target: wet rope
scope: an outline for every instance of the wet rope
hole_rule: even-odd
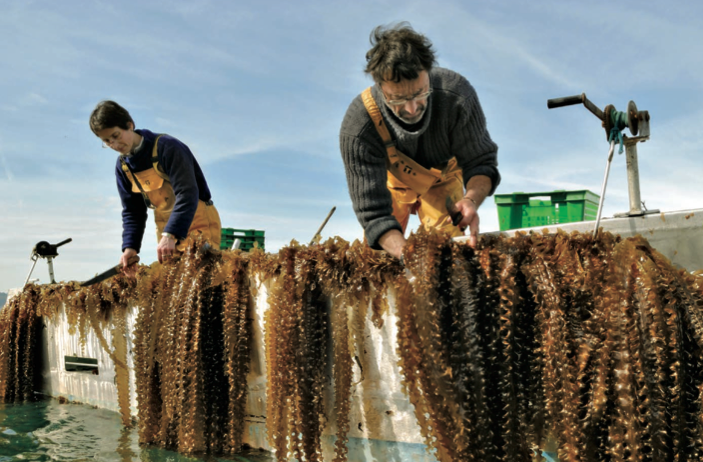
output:
[[[611,113],[611,119],[613,126],[610,132],[608,141],[611,142],[615,140],[620,144],[619,154],[622,154],[624,149],[624,141],[623,137],[622,130],[628,126],[628,120],[626,112],[617,111],[613,110]]]

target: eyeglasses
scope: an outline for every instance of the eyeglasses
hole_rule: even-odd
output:
[[[426,92],[409,99],[405,99],[391,100],[386,99],[385,95],[383,96],[386,100],[386,104],[396,107],[402,106],[410,102],[418,101],[426,99],[429,97],[433,90],[431,88]]]

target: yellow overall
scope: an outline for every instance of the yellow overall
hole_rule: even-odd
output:
[[[458,202],[464,195],[462,171],[453,157],[442,170],[433,168],[426,169],[397,149],[383,118],[381,112],[371,94],[371,86],[362,93],[362,101],[387,149],[387,186],[392,198],[393,214],[405,232],[411,213],[417,213],[423,226],[444,230],[453,237],[465,235],[458,227],[446,222],[449,214],[446,208],[446,197],[451,197],[454,202]]]
[[[123,161],[122,168],[132,184],[132,192],[145,194],[153,206],[155,218],[157,243],[161,240],[161,235],[169,219],[175,204],[175,196],[173,188],[169,179],[158,163],[157,146],[160,136],[155,140],[152,156],[153,168],[133,174]],[[218,211],[212,203],[208,204],[199,199],[193,220],[188,231],[188,237],[196,238],[202,236],[218,249],[221,241],[221,223]],[[177,249],[183,250],[186,246],[180,241]],[[139,183],[135,182],[134,176]]]

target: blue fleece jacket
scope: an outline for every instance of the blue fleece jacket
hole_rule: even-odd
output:
[[[162,135],[158,143],[157,151],[159,163],[169,178],[175,194],[175,204],[164,231],[172,234],[178,238],[186,237],[196,211],[199,199],[207,203],[211,198],[211,194],[201,169],[189,148],[179,140],[168,135]],[[132,192],[131,182],[122,170],[120,159],[118,157],[115,171],[118,191],[122,202],[123,236],[122,250],[130,248],[140,251],[147,218],[147,208],[141,194]],[[143,137],[143,141],[130,157],[123,157],[132,171],[136,173],[153,168],[151,157],[155,140],[158,135],[144,129],[135,130]]]

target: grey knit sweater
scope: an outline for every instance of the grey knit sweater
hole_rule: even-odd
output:
[[[410,127],[404,124],[384,105],[382,93],[376,84],[372,89],[372,94],[400,151],[426,168],[443,168],[451,158],[455,156],[463,172],[464,184],[474,175],[487,175],[492,181],[491,195],[501,180],[497,167],[497,146],[491,139],[486,127],[486,121],[475,90],[464,77],[448,69],[434,68],[430,72],[430,80],[433,91],[429,98],[427,110],[422,120]],[[387,153],[381,138],[371,120],[359,95],[352,102],[347,111],[340,130],[340,148],[345,167],[349,191],[357,217],[364,230],[369,245],[375,249],[380,249],[378,239],[390,229],[401,229],[400,225],[393,216],[391,197],[386,185],[387,174],[386,163]]]

